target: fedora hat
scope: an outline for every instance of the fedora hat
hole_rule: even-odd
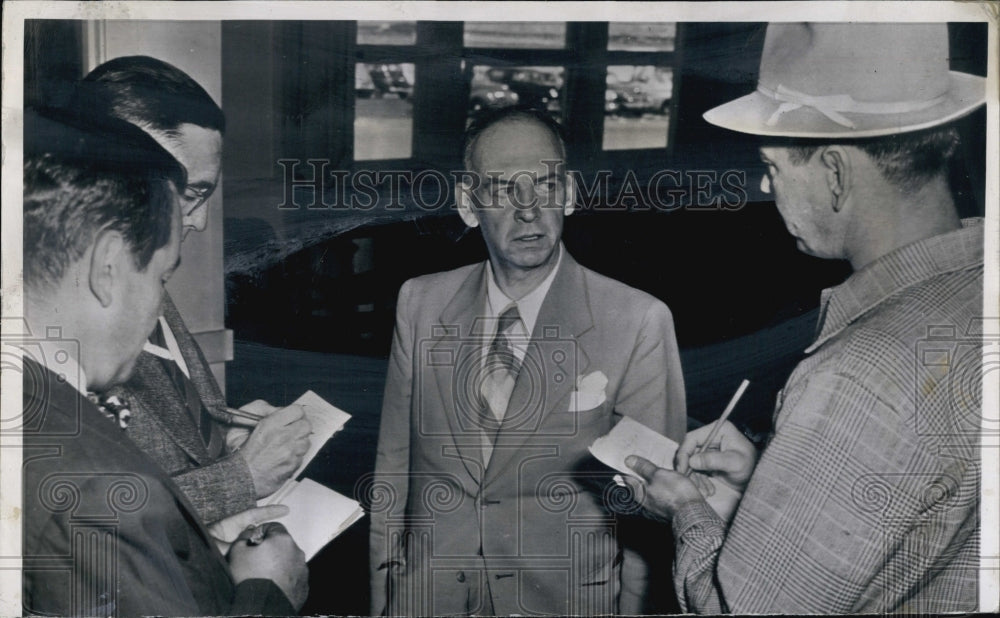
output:
[[[757,91],[705,112],[704,119],[712,124],[739,132],[769,136],[812,138],[854,138],[882,136],[923,129],[943,124],[969,113],[985,101],[985,78],[949,70],[948,32],[946,24],[777,23],[768,25],[761,60]]]

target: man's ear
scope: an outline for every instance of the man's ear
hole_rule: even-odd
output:
[[[97,235],[91,256],[89,279],[89,288],[103,307],[107,307],[113,302],[115,294],[115,286],[118,280],[122,276],[121,265],[122,258],[131,259],[127,254],[128,249],[125,241],[119,231],[103,229]]]
[[[826,169],[826,181],[832,196],[831,204],[835,212],[840,212],[844,205],[850,191],[852,177],[851,160],[849,154],[843,146],[833,145],[824,148],[820,155],[820,160]]]
[[[571,215],[575,210],[576,206],[577,186],[573,174],[567,172],[565,176],[565,187],[564,210],[564,215],[567,216]]]
[[[455,188],[455,198],[459,214],[463,221],[468,227],[473,228],[477,227],[479,223],[478,219],[473,209],[472,198],[472,189],[467,181],[463,179]]]

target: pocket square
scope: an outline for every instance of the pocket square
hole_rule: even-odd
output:
[[[577,387],[571,394],[568,412],[579,412],[594,409],[606,401],[607,397],[605,391],[608,381],[607,377],[602,371],[596,371],[584,376],[579,376],[577,380]]]

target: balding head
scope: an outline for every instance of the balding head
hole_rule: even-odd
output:
[[[549,114],[540,110],[518,106],[498,109],[487,113],[481,116],[469,126],[465,134],[463,144],[463,163],[466,169],[472,171],[477,170],[474,159],[477,154],[478,144],[483,136],[496,130],[506,125],[517,124],[534,125],[542,136],[547,137],[550,141],[548,145],[554,148],[559,160],[565,161],[566,155],[565,143],[562,126]]]

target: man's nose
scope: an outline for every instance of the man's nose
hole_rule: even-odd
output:
[[[189,228],[199,232],[205,231],[207,224],[207,214],[208,210],[207,201],[201,203],[191,211],[184,215],[182,219],[182,224],[184,228]]]
[[[761,191],[766,194],[771,194],[772,190],[771,182],[770,178],[766,173],[762,177],[760,187]]]
[[[526,221],[534,220],[538,214],[538,198],[533,181],[526,177],[521,177],[515,184],[515,192],[516,200],[515,207],[519,218]]]
[[[536,200],[532,205],[523,205],[516,208],[516,218],[521,221],[527,223],[533,222],[534,220],[538,218],[539,208]]]

